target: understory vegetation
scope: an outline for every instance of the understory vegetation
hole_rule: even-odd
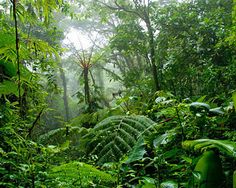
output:
[[[1,0],[0,5],[0,187],[15,188],[71,188],[75,187],[92,188],[236,188],[236,0],[231,0],[70,0]],[[82,43],[87,40],[88,44]]]

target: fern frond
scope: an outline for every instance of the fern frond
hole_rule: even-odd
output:
[[[148,118],[144,116],[124,116],[118,115],[120,116],[112,116],[105,119],[96,125],[91,133],[91,134],[95,135],[94,136],[89,144],[91,151],[90,153],[98,156],[98,164],[102,164],[106,162],[112,162],[117,161],[125,154],[131,150],[136,143],[139,138],[152,132],[156,123]]]
[[[52,130],[40,136],[38,142],[44,144],[53,144],[51,145],[58,144],[62,144],[68,139],[73,142],[77,142],[76,141],[79,137],[80,134],[84,134],[87,133],[86,128],[74,127],[62,127],[64,128],[60,128]]]
[[[61,137],[63,137],[64,133],[65,135],[66,128],[57,128],[59,129],[55,129],[48,132],[44,134],[39,137],[39,142],[44,144],[47,143],[51,142],[51,141]]]

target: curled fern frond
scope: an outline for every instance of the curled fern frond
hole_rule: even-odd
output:
[[[113,116],[105,119],[99,123],[95,126],[92,132],[94,135],[89,145],[91,149],[92,147],[91,154],[93,155],[97,154],[98,158],[98,164],[102,164],[106,162],[112,162],[117,161],[125,154],[131,150],[139,138],[142,136],[150,134],[154,128],[155,122],[144,116]]]

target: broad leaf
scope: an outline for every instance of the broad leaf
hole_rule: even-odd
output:
[[[15,82],[7,80],[4,80],[0,85],[0,94],[6,95],[10,94],[14,94],[14,95],[18,96],[18,86]],[[21,88],[21,94],[23,94],[23,90]]]
[[[89,145],[92,149],[91,154],[96,154],[98,157],[98,163],[102,164],[102,163],[118,161],[123,155],[128,153],[136,145],[139,138],[144,135],[150,135],[151,131],[156,123],[144,116],[112,116],[105,119],[101,122],[96,125],[91,133],[93,137]]]
[[[204,139],[197,139],[199,140],[185,141],[183,143],[183,148],[187,149],[200,150],[206,150],[210,148],[216,148],[220,151],[232,157],[236,157],[236,143],[228,140],[222,140]]]
[[[142,159],[145,153],[146,153],[144,139],[141,137],[140,137],[135,145],[129,154],[128,159],[124,162],[127,163],[131,163],[138,160]]]

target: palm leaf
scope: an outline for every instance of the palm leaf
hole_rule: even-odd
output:
[[[101,164],[107,162],[111,162],[118,161],[121,157],[132,149],[140,137],[150,134],[155,124],[155,122],[144,116],[113,116],[105,119],[96,125],[93,130],[91,134],[95,135],[94,136],[88,146],[91,148],[91,154],[98,155],[98,163]]]
[[[185,141],[183,143],[183,148],[188,149],[201,150],[205,150],[215,148],[220,149],[218,150],[232,157],[236,157],[236,143],[228,140],[223,140],[205,139],[197,139],[199,140]]]

